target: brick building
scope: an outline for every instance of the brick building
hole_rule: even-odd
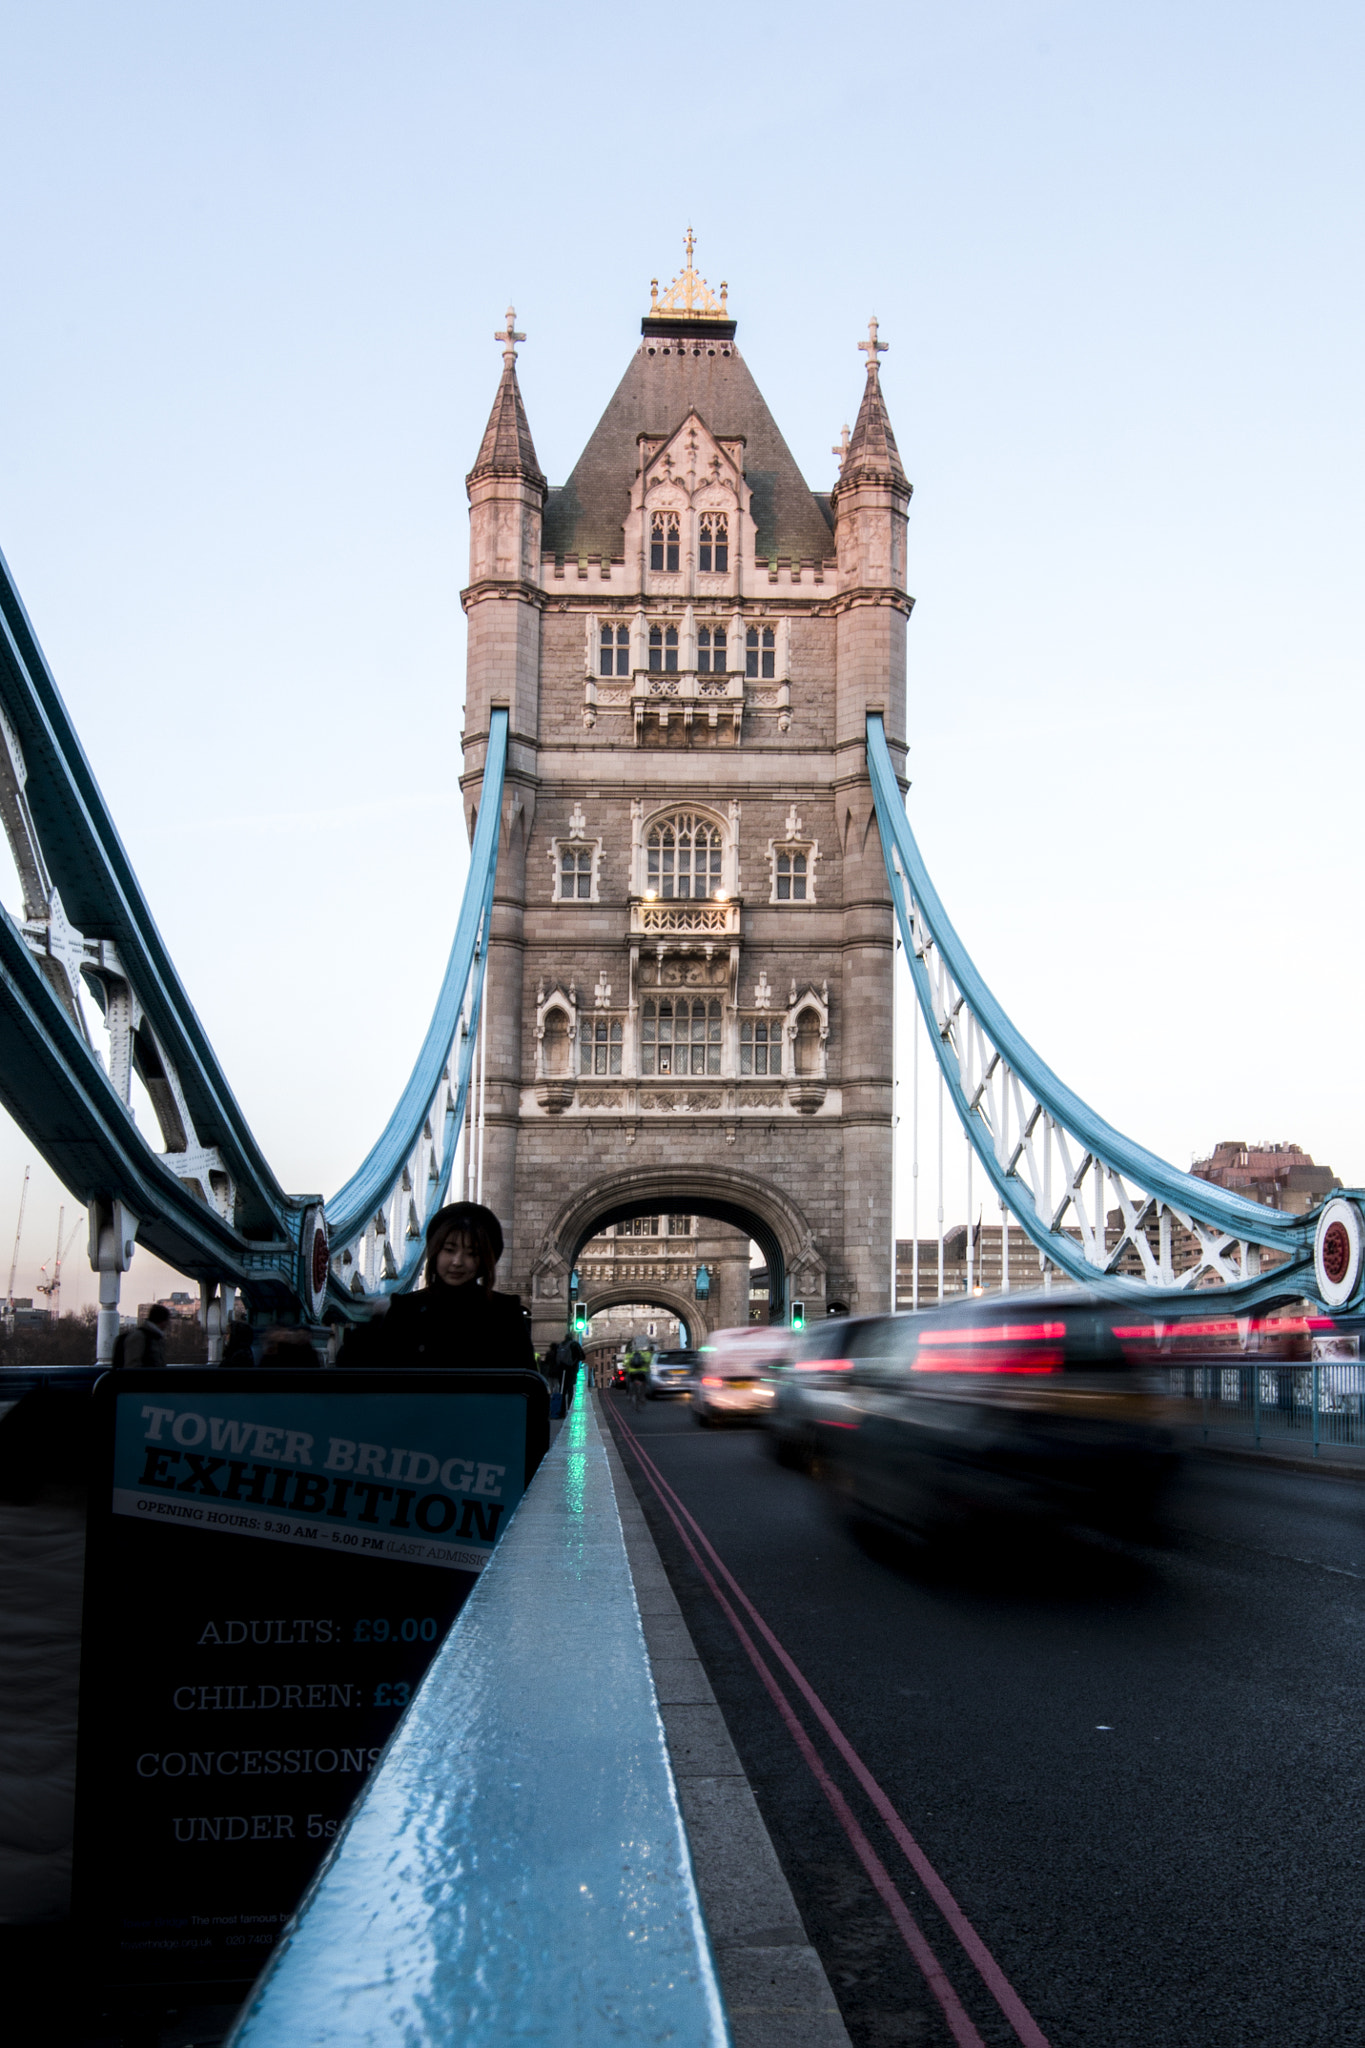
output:
[[[1291,1213],[1303,1214],[1318,1206],[1343,1185],[1329,1166],[1320,1166],[1295,1143],[1281,1142],[1248,1146],[1244,1141],[1221,1141],[1208,1158],[1193,1162],[1190,1171],[1196,1176],[1268,1206]]]
[[[509,708],[510,747],[489,966],[485,1194],[508,1231],[502,1282],[532,1301],[538,1345],[563,1329],[571,1267],[607,1226],[667,1212],[707,1218],[759,1243],[775,1315],[796,1294],[811,1313],[890,1306],[892,914],[864,755],[865,714],[882,711],[894,755],[904,759],[907,482],[883,402],[873,322],[860,408],[830,493],[806,485],[739,351],[729,310],[691,266],[652,302],[624,376],[565,485],[551,489],[539,467],[517,380],[514,316],[504,332],[504,371],[472,473],[464,796],[472,832],[491,706]]]

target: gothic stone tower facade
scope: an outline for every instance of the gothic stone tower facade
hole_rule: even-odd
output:
[[[800,1297],[810,1315],[891,1307],[892,914],[864,757],[864,715],[879,710],[899,759],[904,753],[907,482],[883,402],[873,322],[859,418],[828,496],[809,490],[735,344],[735,322],[690,265],[686,269],[643,319],[640,345],[566,484],[552,490],[540,470],[517,381],[515,319],[509,312],[501,383],[468,485],[472,518],[464,793],[472,833],[491,706],[509,708],[510,748],[489,967],[484,1197],[503,1219],[509,1246],[498,1281],[532,1303],[537,1344],[563,1331],[571,1263],[595,1230],[636,1215],[684,1211],[748,1229],[767,1257],[773,1315]]]

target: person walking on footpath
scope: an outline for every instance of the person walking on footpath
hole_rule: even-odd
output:
[[[563,1375],[562,1381],[564,1412],[567,1413],[572,1403],[578,1372],[585,1359],[585,1352],[577,1337],[571,1331],[563,1341],[560,1347]]]
[[[170,1311],[161,1303],[153,1303],[134,1329],[120,1332],[115,1342],[111,1364],[114,1369],[139,1367],[148,1368],[164,1368],[167,1363],[164,1331],[171,1319]]]
[[[431,1218],[426,1230],[423,1283],[410,1293],[392,1296],[383,1311],[348,1334],[338,1362],[341,1367],[380,1367],[533,1370],[537,1369],[527,1321],[518,1296],[498,1293],[492,1283],[505,1240],[496,1214],[483,1205],[463,1202],[446,1205]]]

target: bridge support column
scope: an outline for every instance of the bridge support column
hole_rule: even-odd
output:
[[[235,1288],[225,1281],[217,1285],[208,1281],[201,1281],[201,1318],[207,1335],[207,1363],[215,1367],[221,1363],[226,1334],[232,1318],[235,1292]]]
[[[119,1332],[121,1275],[131,1266],[139,1223],[121,1201],[96,1198],[89,1205],[89,1254],[91,1267],[99,1276],[100,1305],[97,1323],[96,1363],[107,1366],[112,1363],[115,1343]]]

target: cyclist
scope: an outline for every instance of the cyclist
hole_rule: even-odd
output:
[[[628,1353],[625,1363],[626,1378],[633,1408],[638,1409],[642,1404],[648,1387],[649,1367],[648,1355],[635,1343]]]

